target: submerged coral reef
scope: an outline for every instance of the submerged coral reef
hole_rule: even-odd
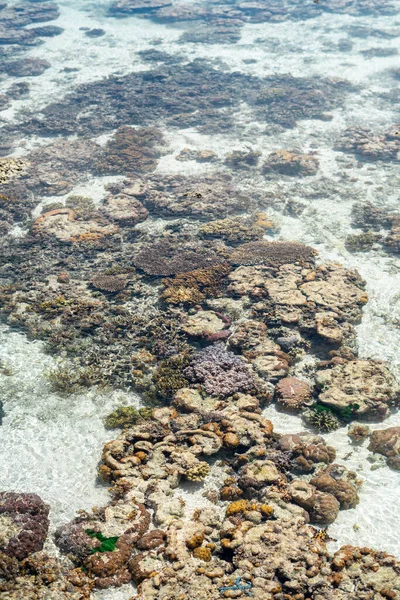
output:
[[[387,598],[386,591],[400,585],[396,559],[368,549],[345,547],[331,557],[323,535],[309,525],[326,526],[334,522],[340,512],[357,506],[361,482],[355,473],[335,462],[335,450],[318,435],[305,432],[282,435],[274,432],[272,423],[261,415],[263,406],[275,400],[282,410],[302,412],[305,421],[321,431],[330,431],[355,418],[373,414],[383,419],[398,398],[398,388],[388,368],[378,361],[357,358],[354,327],[367,300],[360,275],[337,264],[316,264],[316,251],[299,243],[250,242],[233,249],[221,243],[197,248],[199,230],[188,231],[184,245],[179,236],[163,235],[151,244],[140,240],[123,246],[117,237],[110,245],[87,245],[77,261],[59,234],[38,235],[37,221],[32,234],[30,261],[36,245],[49,268],[48,284],[34,281],[24,260],[20,260],[21,283],[2,287],[3,310],[12,322],[23,324],[32,334],[47,339],[53,350],[67,352],[71,364],[51,374],[53,384],[66,391],[101,382],[140,391],[150,408],[119,407],[105,422],[108,428],[124,428],[120,436],[105,445],[98,476],[111,487],[112,501],[105,507],[82,513],[58,529],[54,540],[67,560],[49,581],[35,581],[35,589],[62,592],[61,598],[75,600],[75,594],[89,595],[92,589],[119,586],[132,581],[139,585],[135,599],[164,598],[166,593],[186,597],[198,589],[205,598],[232,597],[231,592],[251,590],[252,597],[277,599],[294,590],[298,597],[326,598],[345,593],[355,580],[362,593]],[[191,514],[179,492],[180,484],[203,486],[214,478],[206,494],[208,503]],[[29,569],[26,549],[6,569],[1,590],[12,589],[11,579],[18,578],[25,590]],[[370,438],[373,451],[386,453],[391,465],[396,461],[396,429],[391,436]],[[310,381],[296,377],[296,366],[306,354],[315,356]],[[138,300],[145,291],[153,304],[141,314],[137,312]],[[359,573],[365,556],[374,566],[374,578]],[[60,272],[59,252],[69,255],[69,273]],[[124,222],[125,231],[138,227],[134,222]],[[10,545],[19,531],[9,529]],[[95,264],[103,266],[93,277]],[[112,263],[103,259],[112,253]],[[296,578],[290,571],[296,563]]]
[[[391,0],[355,0],[264,2],[218,0],[208,3],[161,0],[115,0],[103,10],[101,27],[81,27],[84,44],[118,48],[106,25],[118,19],[133,19],[176,37],[177,54],[169,54],[155,36],[148,48],[140,39],[131,62],[103,77],[72,76],[75,67],[62,67],[73,83],[66,94],[20,108],[18,100],[38,93],[41,81],[55,82],[52,63],[28,51],[65,32],[59,25],[32,25],[56,20],[60,11],[53,2],[0,5],[0,76],[6,84],[0,100],[2,138],[0,142],[0,313],[8,325],[43,343],[56,360],[45,374],[47,389],[55,390],[67,409],[70,395],[93,388],[127,393],[103,421],[111,439],[103,446],[97,481],[109,487],[108,503],[82,511],[49,533],[49,506],[36,493],[0,491],[0,600],[88,600],[95,591],[135,583],[132,600],[251,598],[262,600],[400,600],[400,563],[395,557],[375,549],[346,545],[331,553],[329,529],[342,514],[367,501],[359,474],[345,467],[327,433],[347,427],[354,448],[363,443],[394,471],[400,468],[400,429],[396,426],[371,431],[366,422],[383,421],[399,407],[400,388],[388,363],[358,350],[357,333],[368,298],[364,273],[357,261],[363,252],[380,252],[384,259],[400,251],[400,215],[357,185],[349,188],[348,224],[340,243],[349,251],[345,264],[323,258],[321,237],[335,233],[342,180],[358,183],[339,169],[370,169],[378,161],[390,183],[400,148],[398,125],[366,128],[337,115],[351,97],[366,97],[362,84],[304,69],[308,56],[292,76],[278,59],[274,69],[245,69],[258,61],[247,56],[252,24],[300,23],[330,14],[372,18],[397,14]],[[229,53],[211,59],[206,48],[216,43],[225,49],[242,39],[244,69],[232,68]],[[279,430],[264,414],[273,404],[285,418],[302,417],[302,430]],[[393,32],[367,31],[347,24],[352,38],[396,36]],[[373,60],[395,55],[392,48],[369,48],[358,53]],[[283,217],[296,218],[308,213],[302,237]],[[319,233],[318,213],[328,208],[333,222]],[[369,93],[384,102],[378,84]],[[318,139],[311,128],[325,132]],[[294,46],[287,51],[301,57]]]

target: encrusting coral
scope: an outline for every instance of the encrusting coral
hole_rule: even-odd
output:
[[[195,249],[189,246],[177,246],[168,241],[161,241],[144,248],[132,259],[135,266],[150,275],[164,276],[168,276],[191,271],[198,269],[202,269],[223,263],[223,259],[211,250],[199,247]]]
[[[247,217],[230,217],[209,222],[200,226],[199,231],[200,235],[205,238],[221,238],[229,243],[236,244],[254,240],[261,240],[266,233],[275,229],[273,222],[269,219],[265,213],[259,213]]]
[[[230,258],[230,262],[235,265],[253,265],[264,264],[281,265],[289,263],[303,262],[307,263],[313,261],[316,253],[311,247],[295,242],[266,242],[261,241],[257,242],[249,242],[238,247],[232,254]]]

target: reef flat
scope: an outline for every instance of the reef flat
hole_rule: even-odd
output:
[[[82,3],[33,1],[0,3],[0,201],[1,425],[4,444],[0,482],[0,599],[33,600],[145,600],[247,598],[273,600],[400,599],[400,549],[397,529],[400,480],[399,365],[399,262],[398,163],[400,148],[398,80],[399,1],[366,0],[259,2],[174,2],[167,0],[123,0]]]

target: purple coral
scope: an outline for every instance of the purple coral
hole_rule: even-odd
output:
[[[47,535],[49,524],[48,516],[49,510],[49,506],[44,503],[38,495],[31,493],[0,492],[0,551],[9,556],[21,560],[33,553],[42,550]]]
[[[72,555],[81,561],[89,555],[93,549],[97,547],[99,543],[97,539],[93,538],[86,534],[85,529],[92,529],[92,524],[89,525],[84,522],[71,522],[73,523],[68,523],[58,528],[55,533],[55,540],[57,545],[63,553]]]
[[[255,389],[255,381],[247,366],[242,359],[226,349],[223,343],[217,343],[196,353],[193,358],[190,364],[184,371],[184,376],[191,381],[201,383],[208,394],[216,396],[221,396],[225,397],[233,394],[237,392],[248,392]]]

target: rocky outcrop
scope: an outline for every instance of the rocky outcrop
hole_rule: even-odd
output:
[[[308,154],[302,154],[294,151],[282,150],[278,150],[270,154],[263,166],[264,173],[268,173],[273,172],[285,175],[298,176],[308,176],[317,174],[319,164],[318,160],[313,156]]]

